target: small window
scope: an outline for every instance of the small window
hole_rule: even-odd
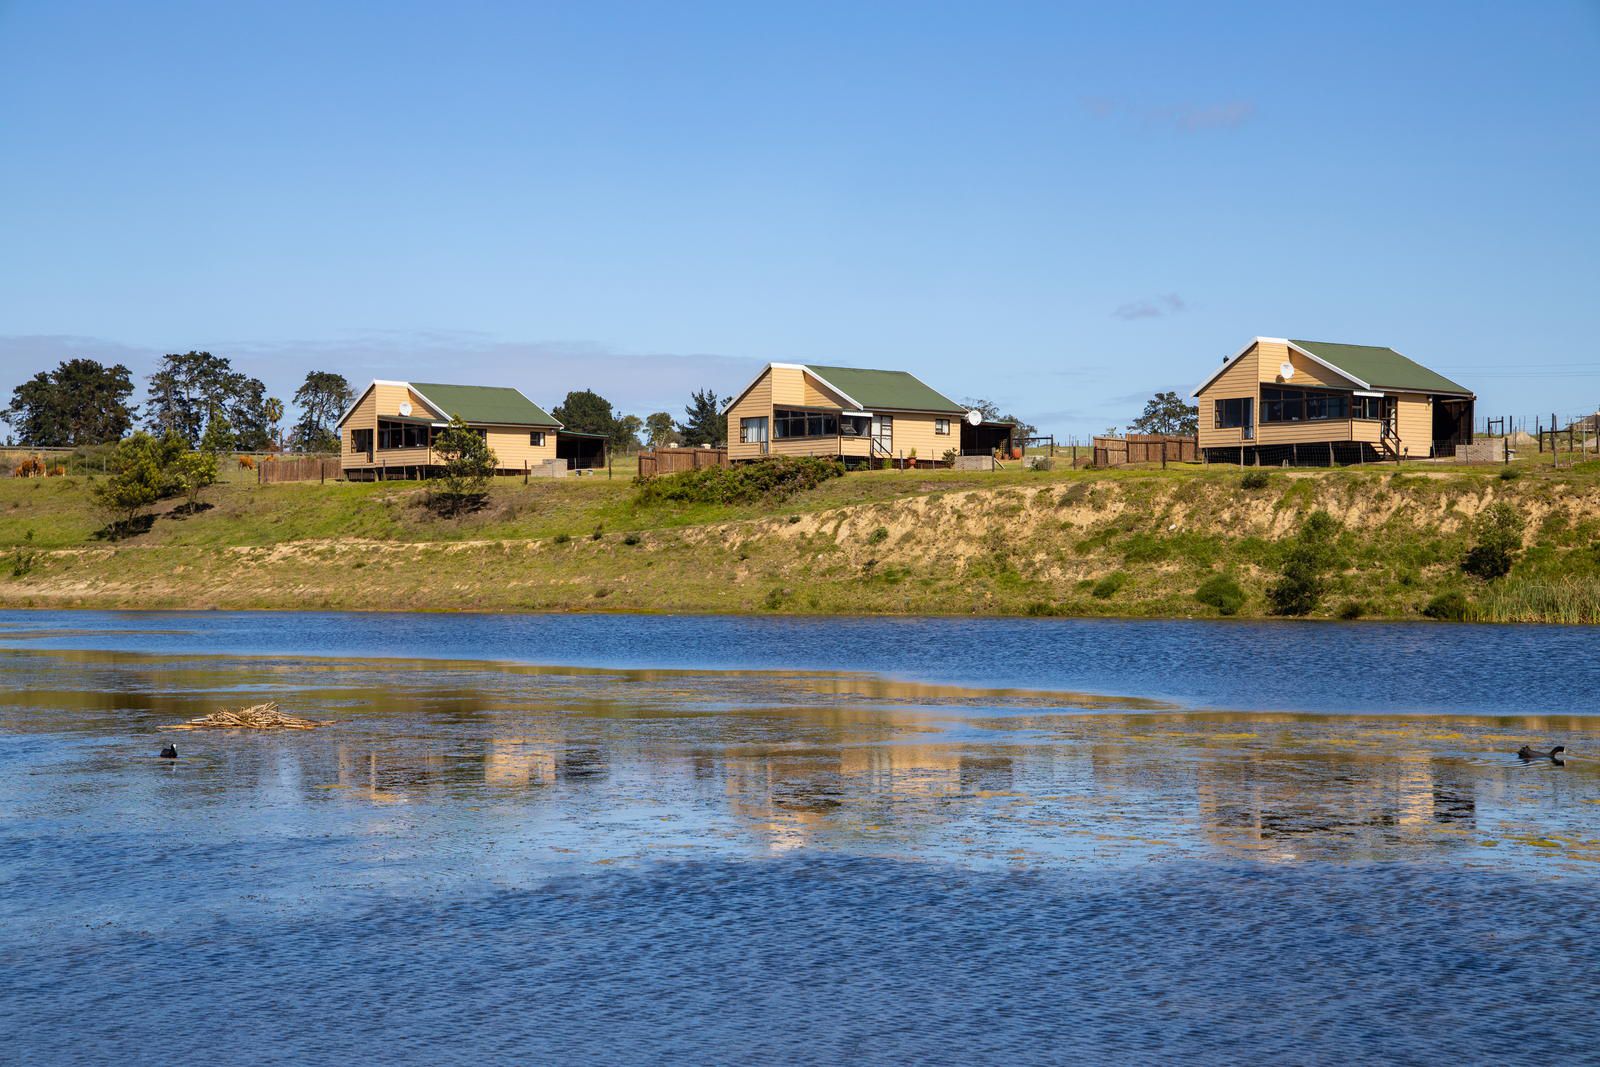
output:
[[[935,418],[935,431],[936,435],[950,435],[950,420],[947,418]]]
[[[1214,428],[1219,429],[1239,428],[1243,431],[1242,436],[1248,440],[1252,435],[1253,398],[1224,398],[1215,401],[1214,418]]]
[[[529,437],[530,445],[534,447],[543,447],[545,444],[546,435],[544,431],[530,431]]]
[[[740,442],[746,444],[757,444],[766,442],[768,430],[768,421],[766,417],[740,418]]]

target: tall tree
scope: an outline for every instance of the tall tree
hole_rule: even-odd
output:
[[[684,445],[692,447],[703,445],[719,446],[727,443],[727,418],[722,409],[724,403],[713,390],[698,390],[692,393],[690,404],[685,407],[685,419],[677,426]]]
[[[275,402],[281,409],[281,402],[267,395],[264,384],[257,379],[238,374],[234,382],[234,393],[231,401],[223,412],[231,424],[235,447],[244,451],[264,451],[271,445],[273,433],[272,407]]]
[[[615,429],[612,435],[611,444],[614,449],[624,451],[636,451],[641,445],[639,434],[644,427],[644,421],[635,415],[622,415],[615,420]]]
[[[9,407],[0,412],[0,417],[12,425],[24,443],[44,447],[64,447],[115,442],[131,429],[135,410],[127,401],[134,390],[128,368],[120,364],[107,367],[93,360],[80,358],[62,362],[55,370],[41,372],[15,389]]]
[[[1128,426],[1130,432],[1141,434],[1195,435],[1198,428],[1198,408],[1187,404],[1173,391],[1158,392],[1147,402],[1142,415]]]
[[[297,451],[314,452],[337,451],[340,446],[335,422],[353,399],[353,392],[344,375],[325,371],[311,371],[292,398],[301,415],[291,433]]]
[[[617,432],[617,420],[610,402],[592,390],[570,391],[562,403],[553,409],[552,414],[569,430],[581,433],[603,434],[609,439],[614,439]]]
[[[273,397],[268,399],[263,412],[270,427],[271,441],[271,447],[282,449],[282,440],[281,425],[284,414],[284,405],[281,399]]]
[[[669,447],[679,440],[672,415],[668,412],[657,412],[650,415],[643,421],[649,448]]]
[[[205,352],[192,351],[181,354],[167,354],[156,372],[149,379],[150,402],[147,417],[150,427],[162,433],[175,433],[192,447],[200,441],[211,413],[222,413],[231,421],[240,449],[257,450],[266,447],[271,435],[265,387],[259,380],[234,370],[228,359]]]
[[[443,462],[437,481],[438,492],[434,494],[433,507],[442,514],[453,515],[481,507],[486,497],[490,480],[498,464],[497,456],[488,446],[485,431],[467,426],[457,415],[436,437],[433,447]]]

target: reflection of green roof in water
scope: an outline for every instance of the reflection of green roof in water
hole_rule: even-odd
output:
[[[1389,348],[1291,339],[1292,344],[1312,353],[1337,368],[1376,388],[1430,392],[1456,393],[1471,395],[1471,390],[1425,367]]]
[[[965,408],[939,393],[908,372],[815,365],[806,365],[807,370],[850,396],[867,410],[886,409],[964,413]]]
[[[559,427],[558,421],[529,400],[515,388],[412,382],[410,386],[431,403],[443,409],[445,414],[471,424],[523,425],[545,427]]]

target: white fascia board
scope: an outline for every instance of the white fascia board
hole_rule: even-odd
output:
[[[1193,390],[1191,396],[1196,398],[1219,377],[1234,366],[1237,360],[1247,353],[1253,347],[1262,341],[1275,342],[1283,339],[1256,337],[1247,342],[1238,352],[1224,360],[1220,368]]]
[[[1302,355],[1320,365],[1344,377],[1365,389],[1372,389],[1371,384],[1345,370],[1290,341],[1285,341],[1289,349]]]
[[[833,392],[843,398],[858,409],[864,409],[864,405],[828,380],[808,367],[800,365],[802,372],[809,375]]]
[[[448,422],[450,415],[444,408],[432,401],[410,384],[401,382],[402,383],[385,383],[404,385],[412,393],[429,406],[437,417]]]
[[[782,368],[797,369],[799,365],[769,362],[742,390],[726,403],[723,409],[724,415],[737,403],[774,368]]]

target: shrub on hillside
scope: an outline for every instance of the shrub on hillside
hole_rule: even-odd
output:
[[[1234,578],[1228,575],[1218,574],[1209,578],[1195,591],[1194,596],[1198,602],[1214,607],[1220,615],[1229,616],[1236,614],[1245,602],[1245,594]]]
[[[1475,544],[1470,548],[1461,564],[1464,571],[1484,580],[1492,580],[1503,576],[1509,572],[1522,546],[1524,519],[1510,503],[1500,502],[1493,505],[1480,514],[1474,524]]]
[[[729,467],[709,467],[672,475],[640,479],[636,498],[640,504],[685,503],[743,504],[781,501],[844,474],[844,466],[836,460],[814,457],[775,457]]]
[[[487,443],[486,436],[455,417],[435,438],[434,448],[443,462],[436,482],[437,488],[431,495],[430,504],[438,514],[451,516],[480,509],[487,500],[489,482],[498,464],[498,459]]]
[[[1337,522],[1326,511],[1316,510],[1308,516],[1284,552],[1279,579],[1269,587],[1267,594],[1275,614],[1296,616],[1308,614],[1316,609],[1326,589],[1326,575],[1338,562],[1336,539],[1339,529]]]
[[[1422,609],[1422,614],[1428,617],[1444,621],[1464,621],[1471,617],[1472,610],[1470,600],[1459,590],[1448,590],[1433,597]]]
[[[1240,486],[1246,490],[1253,490],[1267,488],[1270,479],[1267,472],[1262,470],[1254,470],[1246,473],[1241,477]]]
[[[1091,594],[1098,599],[1110,599],[1127,584],[1128,576],[1124,571],[1114,571],[1096,582],[1091,589]]]

